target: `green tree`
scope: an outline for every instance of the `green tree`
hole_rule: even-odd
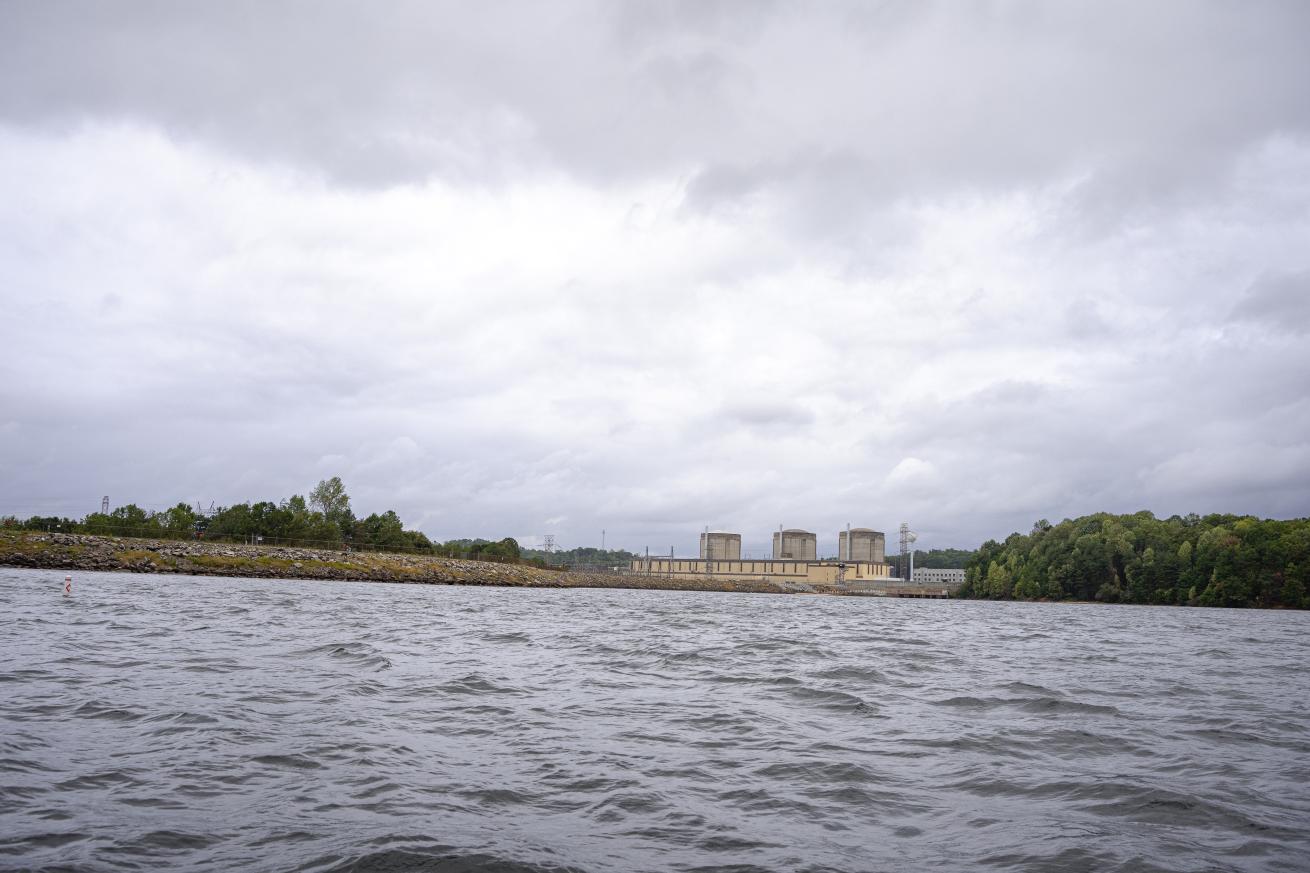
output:
[[[375,513],[362,520],[353,523],[354,544],[358,547],[364,547],[387,551],[399,551],[409,547],[410,539],[406,537],[402,522],[394,511],[389,510],[379,515]]]
[[[1038,521],[1028,535],[1013,534],[1000,543],[989,539],[968,562],[962,597],[1068,598],[1114,602],[1224,606],[1310,607],[1310,519],[1273,520],[1218,514],[1158,519],[1148,511],[1126,515],[1096,514],[1051,525]]]
[[[1012,594],[1012,577],[1006,566],[999,561],[993,561],[989,567],[986,578],[986,588],[987,596],[993,599],[1008,599]]]
[[[148,512],[132,503],[118,508],[109,513],[94,513],[87,515],[80,525],[71,524],[67,529],[79,527],[88,534],[136,537],[151,537],[161,535],[162,529],[157,515]],[[33,526],[33,520],[29,520],[28,526]]]
[[[198,516],[188,504],[181,502],[163,513],[160,520],[164,533],[168,536],[174,538],[188,538],[192,536]]]
[[[965,568],[974,555],[974,551],[950,548],[928,550],[914,550],[913,564],[916,569],[950,569]]]
[[[340,535],[351,531],[354,518],[350,504],[350,499],[340,478],[335,476],[329,479],[320,481],[310,494],[309,501],[310,505],[320,512],[326,520],[336,525]]]

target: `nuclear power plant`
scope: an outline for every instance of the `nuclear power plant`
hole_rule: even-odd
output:
[[[867,528],[851,528],[838,532],[836,539],[837,553],[835,558],[819,559],[818,536],[811,531],[781,528],[772,533],[772,556],[768,558],[742,558],[742,536],[737,533],[705,530],[700,536],[699,558],[678,558],[671,552],[666,556],[648,556],[632,560],[629,572],[677,579],[704,578],[727,580],[758,580],[775,582],[785,587],[813,585],[855,588],[861,585],[892,581],[891,571],[885,555],[885,533]]]

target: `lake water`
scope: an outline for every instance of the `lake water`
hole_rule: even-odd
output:
[[[1308,870],[1310,864],[1310,613],[604,590],[540,590],[77,573],[72,598],[61,597],[63,573],[0,570],[0,869],[517,871]]]

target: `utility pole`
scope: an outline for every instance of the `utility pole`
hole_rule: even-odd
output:
[[[705,563],[705,574],[707,578],[711,575],[711,550],[709,536],[709,526],[707,525],[704,531],[704,540],[703,556]]]

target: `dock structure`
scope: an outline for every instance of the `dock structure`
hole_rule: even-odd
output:
[[[838,593],[853,596],[868,596],[879,597],[945,599],[950,598],[957,589],[953,587],[939,584],[923,584],[908,582],[901,579],[889,579],[891,580],[869,582],[853,581],[839,587]]]

